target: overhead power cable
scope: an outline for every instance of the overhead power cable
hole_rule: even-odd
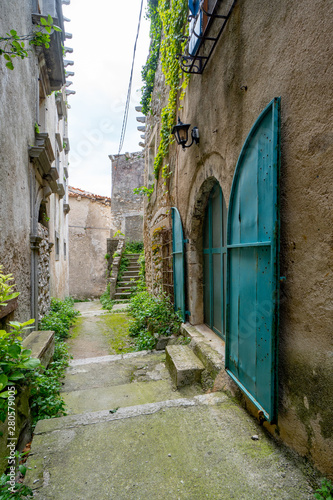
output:
[[[136,37],[134,47],[132,64],[130,77],[127,96],[122,126],[120,141],[119,145],[118,154],[119,155],[122,149],[124,141],[126,131],[128,116],[130,102],[132,85],[133,74],[135,59],[137,43],[139,35],[141,21],[143,5],[143,0],[141,0],[141,4],[138,24]]]

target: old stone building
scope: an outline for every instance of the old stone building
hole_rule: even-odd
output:
[[[120,155],[109,155],[112,165],[111,211],[111,219],[115,230],[111,236],[113,236],[114,232],[119,231],[125,235],[125,241],[142,241],[143,237],[143,200],[141,195],[133,192],[134,188],[138,188],[144,184],[144,156],[142,152],[128,153]]]
[[[111,221],[111,198],[106,197],[93,194],[77,188],[69,187],[69,201],[70,205],[69,222],[69,287],[70,295],[78,299],[97,298],[105,291],[107,282],[106,278],[107,260],[105,257],[107,253],[107,240],[110,235],[110,231],[115,231]]]
[[[145,142],[145,186],[155,190],[145,202],[144,237],[148,286],[169,291],[185,321],[193,325],[205,324],[225,348],[225,372],[220,374],[223,387],[235,394],[241,393],[245,406],[262,420],[269,432],[302,455],[309,457],[323,473],[333,477],[333,426],[332,285],[332,151],[333,137],[331,40],[333,4],[308,0],[271,2],[261,0],[213,1],[196,2],[191,0],[185,8],[190,15],[189,37],[180,59],[183,75],[190,75],[184,99],[175,105],[174,126],[178,117],[187,125],[189,136],[194,126],[192,147],[184,148],[173,140],[160,168],[156,167],[164,132],[161,127],[170,95],[165,79],[171,66],[163,69],[159,59],[146,127]],[[151,7],[166,9],[166,2],[151,2]],[[170,10],[187,3],[170,1]]]
[[[0,213],[1,238],[0,243],[0,259],[6,273],[12,272],[20,294],[15,317],[23,321],[31,317],[38,319],[48,308],[51,295],[63,298],[68,294],[68,230],[67,215],[69,208],[67,196],[68,158],[69,145],[67,121],[67,98],[72,91],[67,90],[65,65],[73,63],[63,59],[63,53],[72,50],[64,47],[71,34],[66,34],[61,0],[37,0],[22,2],[15,0],[11,2],[0,2],[0,35],[4,36],[13,28],[19,35],[30,35],[41,19],[51,15],[53,22],[61,31],[52,30],[50,37],[50,47],[30,45],[26,59],[14,58],[14,70],[7,69],[3,56],[0,61],[0,190],[1,194]]]

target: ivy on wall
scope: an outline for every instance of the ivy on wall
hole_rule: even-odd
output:
[[[152,38],[151,47],[151,52],[145,67],[146,69],[149,61],[149,70],[146,71],[145,84],[143,88],[145,100],[141,101],[146,112],[148,112],[151,100],[151,98],[159,54],[161,59],[162,69],[165,78],[165,82],[169,88],[169,92],[167,105],[162,109],[161,116],[161,120],[160,141],[158,151],[154,161],[154,174],[156,179],[158,178],[161,165],[169,150],[169,146],[173,140],[171,131],[176,121],[177,101],[178,92],[181,91],[180,100],[184,97],[185,90],[189,80],[189,74],[184,75],[181,69],[178,57],[183,51],[186,41],[184,36],[188,22],[188,0],[159,0],[150,3],[150,17],[152,26],[151,31]],[[169,173],[168,169],[163,169],[163,178],[169,178]],[[161,38],[161,30],[163,30],[163,35]]]
[[[151,40],[149,54],[146,64],[143,66],[141,74],[144,85],[142,88],[142,97],[141,101],[143,114],[147,115],[150,109],[151,98],[153,90],[156,71],[158,64],[162,30],[162,26],[159,13],[157,9],[158,5],[158,0],[153,1],[151,0],[148,3],[146,17],[151,20],[150,31],[150,36]]]

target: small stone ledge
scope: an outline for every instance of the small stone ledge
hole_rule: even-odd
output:
[[[55,340],[53,331],[34,331],[25,338],[23,342],[23,347],[26,349],[31,349],[32,352],[31,356],[39,359],[42,365],[46,368],[49,364],[53,356],[54,352]]]
[[[225,368],[223,350],[224,344],[223,340],[219,339],[213,332],[206,336],[203,331],[199,331],[196,327],[187,323],[181,325],[181,334],[191,338],[190,347],[203,364],[213,379]],[[219,344],[219,352],[212,346]]]
[[[197,358],[192,349],[185,345],[171,345],[166,347],[166,365],[170,373],[173,382],[177,388],[195,383],[200,381],[202,372],[204,371],[204,366],[201,361]]]

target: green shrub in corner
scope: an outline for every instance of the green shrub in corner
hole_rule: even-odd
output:
[[[179,333],[180,327],[182,321],[180,317],[174,310],[173,305],[167,295],[163,293],[157,296],[153,296],[148,291],[144,291],[134,296],[130,301],[129,314],[133,319],[131,322],[129,330],[130,335],[136,338],[137,350],[154,348],[160,336],[168,336]]]

